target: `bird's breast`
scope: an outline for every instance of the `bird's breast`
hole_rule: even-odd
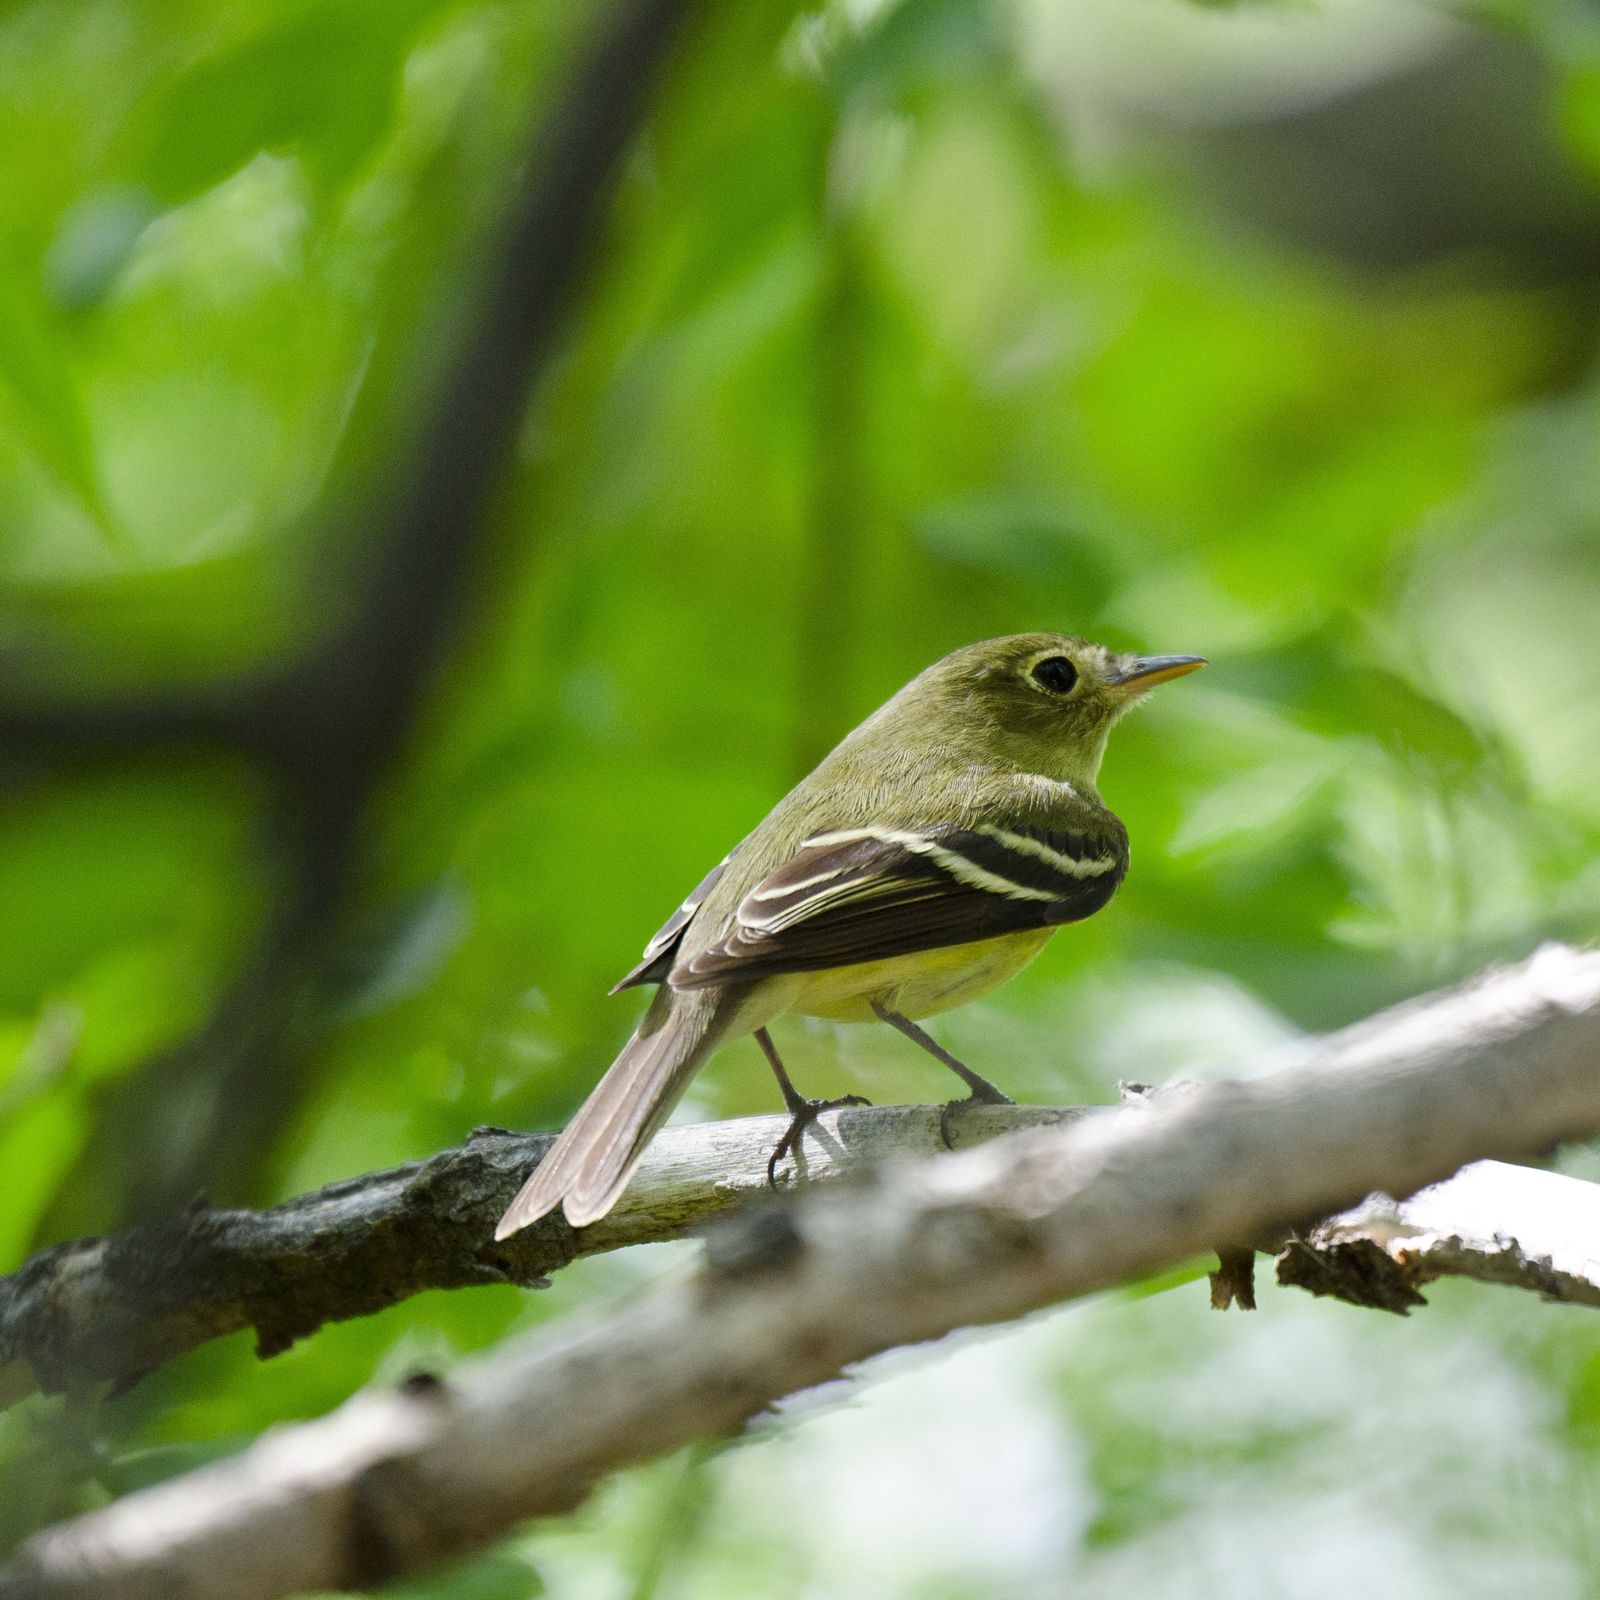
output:
[[[1020,972],[1043,948],[1056,929],[1046,928],[794,976],[793,997],[783,1009],[837,1021],[874,1021],[873,1000],[912,1019],[932,1015],[976,999]]]

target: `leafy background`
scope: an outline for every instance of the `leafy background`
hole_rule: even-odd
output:
[[[678,897],[832,740],[929,659],[972,638],[1044,625],[1214,660],[1117,734],[1103,785],[1135,839],[1135,872],[1111,911],[1062,938],[1024,977],[936,1030],[1023,1099],[1105,1098],[1117,1079],[1205,1075],[1552,938],[1600,929],[1600,584],[1595,291],[1600,265],[1600,29],[1582,4],[1428,6],[1361,0],[1194,6],[1175,0],[837,0],[821,7],[707,5],[634,160],[572,335],[527,422],[472,620],[373,821],[299,1100],[244,1200],[281,1195],[458,1142],[475,1123],[556,1126],[608,1061],[636,1007],[604,992]],[[210,673],[276,657],[328,615],[350,535],[336,507],[372,480],[452,317],[529,115],[544,104],[590,6],[430,0],[29,0],[0,13],[0,671],[10,683],[72,690]],[[580,1513],[406,1593],[466,1597],[1232,1595],[1600,1594],[1600,1327],[1592,1314],[1449,1285],[1407,1323],[1270,1291],[1255,1317],[1211,1315],[1195,1283],[1161,1284],[877,1363],[858,1383],[797,1401],[745,1439],[623,1475]],[[53,1216],[114,1216],[118,1199],[80,1165],[111,1089],[207,1014],[265,913],[274,864],[260,777],[224,756],[9,764],[0,778],[0,1271],[55,1234]],[[432,1294],[258,1365],[241,1339],[198,1352],[97,1412],[36,1399],[0,1417],[0,1540],[237,1447],[258,1432],[671,1271],[678,1247],[574,1266],[550,1291]],[[791,1023],[782,1040],[802,1084],[893,1101],[944,1091],[893,1034]],[[748,1043],[730,1048],[694,1088],[688,1117],[771,1110],[772,1087]],[[153,1095],[118,1138],[159,1165],[166,1107]]]

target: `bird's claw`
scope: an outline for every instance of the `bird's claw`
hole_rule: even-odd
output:
[[[947,1149],[955,1150],[950,1131],[952,1116],[971,1106],[980,1104],[999,1105],[1014,1105],[1015,1101],[991,1084],[985,1084],[982,1088],[975,1086],[968,1096],[948,1102],[941,1109],[939,1123],[941,1140]]]
[[[769,1186],[774,1190],[778,1187],[776,1173],[778,1164],[792,1151],[797,1149],[805,1128],[826,1111],[848,1107],[871,1105],[871,1101],[862,1096],[852,1094],[832,1099],[804,1099],[790,1106],[791,1120],[789,1127],[772,1150],[767,1166],[767,1179]]]

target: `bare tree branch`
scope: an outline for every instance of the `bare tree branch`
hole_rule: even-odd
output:
[[[452,1376],[359,1396],[319,1422],[274,1431],[232,1460],[168,1482],[34,1537],[0,1578],[0,1600],[265,1600],[310,1590],[363,1588],[482,1546],[525,1518],[570,1509],[602,1474],[741,1425],[782,1396],[830,1378],[872,1354],[1094,1291],[1343,1207],[1377,1189],[1406,1195],[1480,1157],[1528,1157],[1600,1132],[1600,955],[1555,948],[1466,988],[1413,1003],[1307,1047],[1300,1062],[1270,1077],[1208,1086],[931,1161],[888,1166],[870,1183],[832,1185],[791,1206],[752,1207],[712,1229],[701,1270],[618,1311],[549,1329],[463,1366]]]
[[[1462,1276],[1529,1290],[1553,1300],[1600,1306],[1600,1185],[1557,1174],[1485,1160],[1464,1168],[1452,1178],[1398,1202],[1387,1194],[1375,1194],[1351,1211],[1331,1218],[1290,1242],[1278,1260],[1278,1281],[1360,1305],[1404,1313],[1426,1301],[1419,1288],[1444,1276]]]
[[[118,751],[154,744],[226,743],[263,762],[279,782],[280,854],[288,864],[279,901],[250,960],[203,1029],[109,1090],[96,1133],[46,1225],[62,1231],[164,1213],[219,1182],[249,1182],[302,1086],[303,1041],[293,1035],[330,923],[350,880],[367,803],[402,748],[481,566],[492,500],[503,484],[528,397],[555,350],[564,318],[592,259],[623,159],[642,124],[691,0],[616,0],[512,175],[503,220],[460,334],[419,422],[375,479],[352,572],[325,575],[324,592],[353,595],[328,634],[301,659],[242,678],[72,702],[13,688],[0,695],[0,747],[28,753]],[[127,1128],[144,1128],[152,1104],[162,1107],[161,1162],[140,1160],[149,1140],[127,1140]]]
[[[275,1355],[327,1323],[371,1314],[419,1292],[509,1281],[533,1287],[578,1257],[678,1237],[766,1185],[766,1159],[789,1121],[782,1115],[670,1128],[657,1137],[622,1201],[601,1223],[575,1232],[558,1213],[502,1243],[493,1241],[493,1227],[553,1137],[480,1128],[465,1146],[396,1168],[347,1180],[263,1211],[219,1210],[197,1205],[169,1221],[48,1248],[0,1281],[0,1407],[39,1387],[54,1393],[101,1382],[124,1389],[164,1362],[212,1339],[253,1327],[261,1357]],[[941,1149],[938,1106],[895,1106],[827,1112],[803,1140],[798,1165],[783,1169],[812,1182]],[[1076,1108],[977,1105],[959,1119],[955,1134],[963,1144],[1072,1117]]]

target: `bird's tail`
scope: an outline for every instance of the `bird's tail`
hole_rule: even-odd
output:
[[[570,1224],[582,1227],[603,1217],[618,1200],[647,1144],[675,1106],[698,1067],[727,1031],[738,1008],[737,997],[725,987],[676,992],[663,984],[641,1022],[608,1071],[543,1158],[496,1227],[495,1239],[505,1239],[561,1205]]]

